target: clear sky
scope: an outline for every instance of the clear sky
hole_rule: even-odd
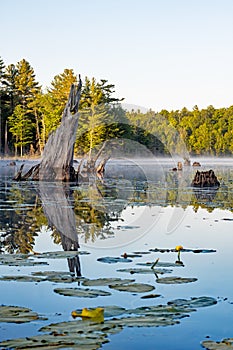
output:
[[[44,87],[49,86],[54,76],[63,72],[64,68],[72,68],[78,74],[99,79],[103,78],[116,85],[116,96],[125,98],[125,102],[151,108],[157,111],[164,109],[182,109],[184,106],[191,110],[197,104],[200,109],[212,104],[215,108],[233,106],[233,0],[0,0],[0,54],[5,64],[16,63],[25,57],[34,69],[37,79]]]

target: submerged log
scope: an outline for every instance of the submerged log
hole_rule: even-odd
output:
[[[192,182],[192,186],[197,187],[219,187],[220,185],[220,183],[217,178],[217,177],[212,169],[208,171],[197,171],[194,178]]]

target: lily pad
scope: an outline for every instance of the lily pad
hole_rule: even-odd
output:
[[[162,262],[158,261],[156,264],[156,267],[178,267],[183,266],[181,265],[176,262],[172,263],[174,262]],[[145,266],[152,267],[154,263],[155,262],[147,262],[143,263],[136,263],[136,265],[141,266]]]
[[[70,258],[74,257],[78,255],[85,255],[90,254],[89,252],[79,251],[54,251],[50,252],[46,252],[35,255],[35,257],[39,258],[54,259],[59,259]]]
[[[44,320],[47,318],[42,318],[35,312],[28,308],[16,306],[12,306],[2,305],[0,307],[0,322],[15,323],[23,323],[30,322],[36,320],[42,319]]]
[[[160,278],[156,279],[157,284],[158,283],[165,284],[178,284],[189,283],[197,281],[197,278],[189,278],[179,277],[173,276],[175,277],[168,277]]]
[[[30,337],[14,339],[1,342],[0,345],[2,348],[27,349],[49,349],[56,348],[54,349],[63,348],[76,348],[82,350],[94,350],[98,349],[105,343],[109,341],[104,334],[100,335],[95,334],[91,337],[83,337],[78,334],[74,332],[70,334],[71,333],[61,332],[63,333],[46,334]]]
[[[171,316],[164,317],[164,316],[151,315],[143,316],[127,317],[119,319],[115,319],[114,321],[116,325],[119,325],[123,327],[151,327],[168,326],[177,324],[179,321],[175,319]]]
[[[0,257],[0,265],[15,266],[31,266],[44,265],[48,265],[48,263],[46,262],[40,261],[36,261],[26,254],[1,254]]]
[[[117,257],[100,257],[102,258],[98,258],[97,261],[104,263],[112,264],[115,263],[127,263],[132,262],[132,260],[127,258]]]
[[[126,311],[126,309],[122,307],[116,306],[112,305],[114,306],[109,305],[111,306],[104,306],[104,316],[105,318],[109,317],[113,317],[121,315],[125,313]]]
[[[208,350],[233,350],[233,338],[232,338],[223,339],[223,340],[219,342],[212,341],[210,340],[204,341],[201,343],[202,347]]]
[[[60,294],[60,295],[76,297],[93,298],[95,298],[99,296],[109,296],[112,294],[109,292],[103,291],[101,290],[85,288],[86,289],[78,288],[57,288],[53,290],[55,291],[53,292]]]
[[[0,281],[9,281],[26,282],[34,282],[38,283],[45,280],[44,278],[32,276],[22,275],[5,275],[7,276],[2,276],[0,277]]]
[[[80,277],[75,277],[74,273],[67,272],[61,271],[39,271],[37,272],[32,272],[32,276],[45,277],[41,279],[44,280],[56,283],[70,283],[80,281],[84,279]]]
[[[96,331],[97,332],[101,332],[103,329],[106,333],[107,332],[112,328],[116,327],[113,322],[106,321],[106,323],[102,324],[97,323],[90,321],[92,320],[87,320],[83,321],[78,319],[79,320],[56,323],[53,323],[49,325],[43,327],[38,331],[43,332],[50,332],[50,334],[60,334],[64,332],[64,329],[68,334],[79,333],[80,335],[84,334],[89,337],[89,333],[94,336]]]
[[[162,274],[171,273],[172,271],[173,270],[165,269],[155,269],[135,268],[129,268],[125,269],[118,269],[117,272],[123,272],[133,274]]]
[[[133,279],[129,279],[111,278],[98,278],[100,279],[95,279],[91,280],[85,279],[82,284],[84,286],[107,286],[111,284],[118,285],[120,285],[130,283],[136,281]]]
[[[193,308],[206,307],[211,306],[217,304],[217,300],[215,299],[216,298],[203,296],[204,297],[194,297],[189,300],[183,299],[178,299],[168,302],[168,305],[183,306],[187,306]]]
[[[124,291],[134,293],[143,293],[148,292],[154,289],[155,289],[155,287],[151,285],[147,284],[139,283],[128,283],[130,284],[121,285],[117,284],[113,285],[109,285],[110,288],[113,289],[120,291]]]

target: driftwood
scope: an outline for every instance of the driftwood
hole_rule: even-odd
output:
[[[194,178],[192,182],[192,186],[197,187],[219,187],[220,185],[220,183],[217,178],[217,177],[212,169],[208,171],[197,171]]]

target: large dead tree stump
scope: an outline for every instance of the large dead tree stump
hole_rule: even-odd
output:
[[[80,78],[79,83],[77,87],[74,85],[71,86],[69,98],[63,113],[61,124],[49,137],[44,150],[42,160],[39,167],[39,180],[46,181],[54,181],[58,180],[63,181],[75,181],[75,172],[73,166],[74,145],[75,143],[79,116],[78,109],[81,93],[81,89],[82,83]]]
[[[78,86],[72,85],[70,91],[69,98],[63,113],[60,126],[55,131],[51,133],[44,149],[41,163],[31,167],[26,174],[22,174],[24,165],[23,164],[13,180],[20,181],[29,179],[44,181],[63,181],[70,182],[78,180],[80,173],[87,178],[93,175],[99,177],[97,178],[103,177],[106,163],[110,157],[105,158],[98,164],[99,157],[105,147],[106,143],[105,141],[97,154],[94,158],[83,159],[80,163],[76,173],[73,165],[74,147],[78,125],[79,116],[78,109],[81,95],[82,83],[79,75],[79,82]]]

